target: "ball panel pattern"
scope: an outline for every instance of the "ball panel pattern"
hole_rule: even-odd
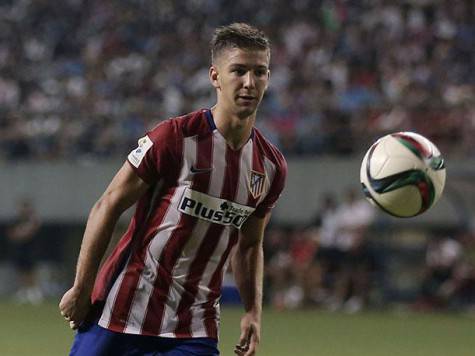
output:
[[[361,166],[360,175],[363,191],[369,201],[376,205],[389,214],[398,217],[410,217],[418,215],[426,211],[436,203],[442,193],[445,183],[445,162],[436,146],[423,136],[410,132],[399,132],[382,137],[372,145],[365,155]]]
[[[371,172],[370,174],[373,154],[376,147],[373,147],[370,151],[366,163],[366,175],[369,185],[373,191],[382,196],[386,193],[400,189],[406,186],[413,186],[417,188],[421,198],[421,205],[417,214],[420,214],[428,209],[433,204],[435,196],[435,189],[431,179],[426,173],[421,170],[415,169],[407,170],[378,179],[372,177]],[[372,199],[378,202],[379,197]]]

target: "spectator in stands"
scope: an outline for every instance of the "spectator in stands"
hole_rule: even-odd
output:
[[[337,229],[338,219],[337,210],[338,206],[335,195],[329,193],[324,196],[322,202],[320,209],[315,218],[314,225],[318,229],[317,250],[312,269],[315,284],[311,293],[311,298],[316,304],[327,303],[331,303],[335,297],[336,278],[342,267],[343,252],[337,247]]]
[[[450,236],[440,235],[433,237],[427,247],[425,272],[419,297],[414,306],[416,310],[426,311],[449,308],[460,309],[472,308],[475,307],[475,266],[464,246],[470,247],[471,241],[463,238],[463,234],[460,236],[464,242],[465,246],[456,239]]]
[[[262,109],[264,116],[259,128],[288,154],[308,155],[319,154],[345,155],[360,152],[376,137],[393,130],[416,130],[439,143],[444,153],[475,154],[471,116],[474,110],[474,7],[470,1],[434,1],[393,3],[381,0],[364,3],[344,1],[337,2],[283,1],[246,2],[231,6],[226,2],[176,0],[164,7],[155,2],[104,1],[63,1],[60,5],[46,1],[7,1],[0,5],[1,28],[0,35],[0,144],[4,160],[119,157],[132,148],[131,138],[148,127],[156,118],[177,112],[188,112],[192,106],[209,106],[213,93],[207,89],[207,65],[198,52],[209,33],[221,21],[244,18],[265,29],[275,41],[273,81]],[[178,43],[187,48],[186,55],[177,57]]]
[[[367,238],[367,230],[374,218],[375,213],[374,208],[363,198],[359,198],[355,189],[349,188],[345,193],[345,197],[343,202],[338,208],[336,213],[337,235],[337,239],[336,244],[342,255],[342,259],[340,272],[335,277],[336,284],[333,299],[329,305],[331,310],[337,310],[341,308],[350,313],[359,312],[367,304],[371,283],[371,273],[375,267],[375,257],[370,244]]]
[[[463,259],[455,268],[452,279],[444,284],[440,294],[442,298],[444,298],[449,308],[462,311],[468,311],[475,314],[475,264]]]
[[[291,257],[289,251],[290,240],[289,237],[289,230],[275,226],[271,226],[266,233],[266,237],[264,241],[264,259],[265,277],[264,286],[265,290],[264,295],[265,300],[277,309],[281,309],[285,308],[285,295],[287,290],[293,283],[291,265]]]
[[[299,307],[307,304],[311,301],[311,297],[315,280],[319,277],[314,268],[314,261],[317,248],[317,243],[318,239],[316,230],[312,228],[303,227],[294,229],[289,237],[290,239],[290,254],[291,260],[292,282],[286,294],[286,305],[291,308]]]
[[[12,263],[16,270],[18,283],[15,296],[15,300],[20,303],[29,303],[36,304],[41,302],[43,298],[42,292],[36,281],[35,272],[35,246],[36,240],[41,224],[31,202],[27,199],[23,199],[19,203],[17,214],[10,226],[8,227],[6,235],[9,243],[9,254]]]
[[[303,227],[299,228],[281,228],[273,227],[267,231],[265,246],[265,270],[266,286],[265,293],[268,297],[266,301],[271,303],[271,305],[277,309],[292,309],[304,306],[308,303],[311,298],[311,293],[315,285],[316,273],[313,262],[317,246],[316,229]]]

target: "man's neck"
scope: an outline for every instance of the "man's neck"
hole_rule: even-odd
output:
[[[218,105],[217,105],[211,109],[216,127],[231,148],[235,150],[240,149],[248,140],[251,134],[255,121],[255,114],[245,118],[240,118],[224,110]]]

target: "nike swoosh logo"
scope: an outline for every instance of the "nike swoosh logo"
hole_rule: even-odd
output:
[[[193,166],[190,169],[190,171],[192,174],[207,173],[212,171],[214,169],[212,168],[197,168]]]

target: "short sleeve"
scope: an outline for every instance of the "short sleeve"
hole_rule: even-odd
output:
[[[172,169],[177,160],[176,155],[179,137],[176,127],[173,123],[173,120],[165,120],[150,131],[143,137],[139,139],[137,148],[131,151],[127,158],[128,161],[138,176],[151,185],[165,176],[164,175]]]
[[[276,168],[276,172],[272,183],[268,193],[262,201],[257,207],[253,214],[258,217],[262,218],[275,207],[276,203],[280,196],[285,186],[286,179],[287,175],[287,166],[286,162],[282,157],[282,160]]]

